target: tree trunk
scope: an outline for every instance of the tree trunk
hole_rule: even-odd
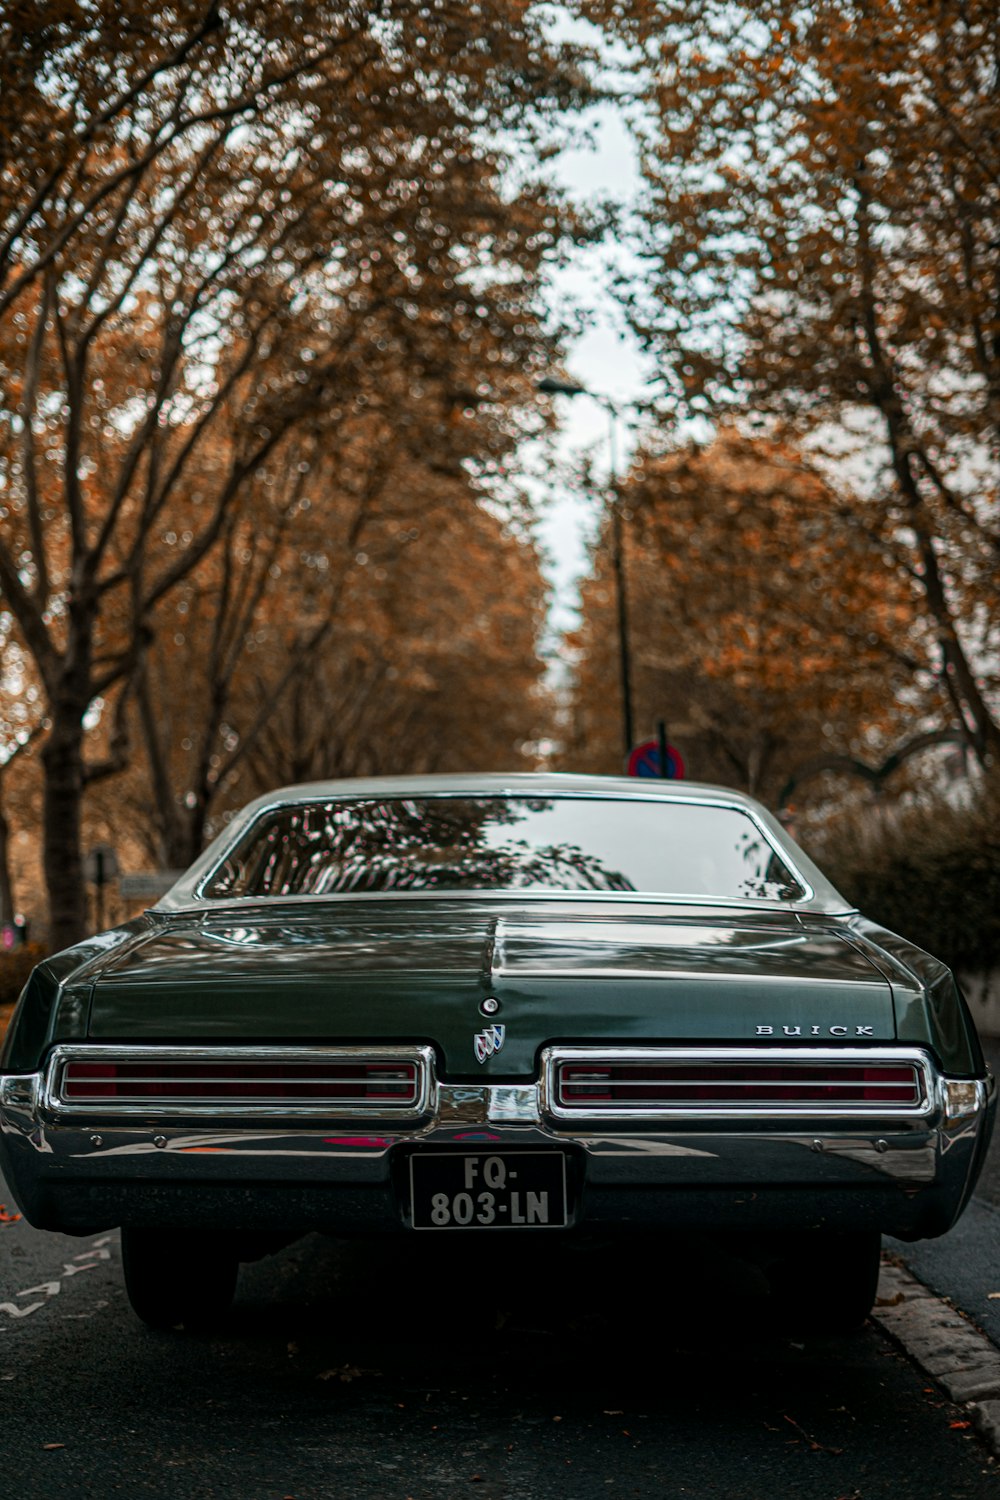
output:
[[[15,906],[10,857],[10,836],[9,823],[2,806],[0,806],[0,925],[6,925],[12,922],[15,912]]]
[[[159,842],[162,867],[166,870],[185,870],[202,852],[208,809],[203,800],[194,793],[196,800],[193,806],[186,806],[163,830]]]
[[[206,827],[209,815],[210,799],[209,795],[200,795],[195,806],[191,811],[188,827],[188,847],[186,853],[186,864],[191,864],[201,854],[206,842]]]
[[[65,700],[53,708],[51,728],[40,755],[44,773],[43,863],[49,900],[50,945],[54,952],[80,941],[88,934],[87,905],[83,871],[82,832],[84,714],[86,706]]]
[[[149,664],[147,660],[137,680],[136,693],[152,793],[151,817],[157,832],[158,858],[163,869],[183,869],[192,861],[186,856],[190,841],[189,816],[176,802],[167,754],[172,725],[158,720],[149,678]]]

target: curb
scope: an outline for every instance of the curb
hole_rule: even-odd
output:
[[[967,1415],[993,1457],[1000,1458],[1000,1351],[982,1331],[903,1268],[883,1261],[873,1318]]]

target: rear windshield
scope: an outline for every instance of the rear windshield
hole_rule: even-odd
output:
[[[634,892],[726,899],[800,900],[806,893],[754,820],[738,809],[680,802],[573,798],[420,797],[294,804],[268,811],[249,828],[204,889],[207,897],[285,897],[377,892],[500,890],[574,892]]]

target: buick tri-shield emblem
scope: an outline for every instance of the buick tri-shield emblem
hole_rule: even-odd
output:
[[[477,1060],[481,1065],[502,1048],[505,1040],[505,1026],[501,1024],[492,1024],[474,1036],[474,1047]]]

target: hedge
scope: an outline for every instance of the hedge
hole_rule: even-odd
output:
[[[992,789],[982,792],[971,805],[957,808],[942,801],[928,801],[904,808],[873,808],[864,816],[856,813],[830,826],[811,852],[842,893],[865,915],[923,947],[955,968],[982,973],[1000,965],[1000,794]]]

